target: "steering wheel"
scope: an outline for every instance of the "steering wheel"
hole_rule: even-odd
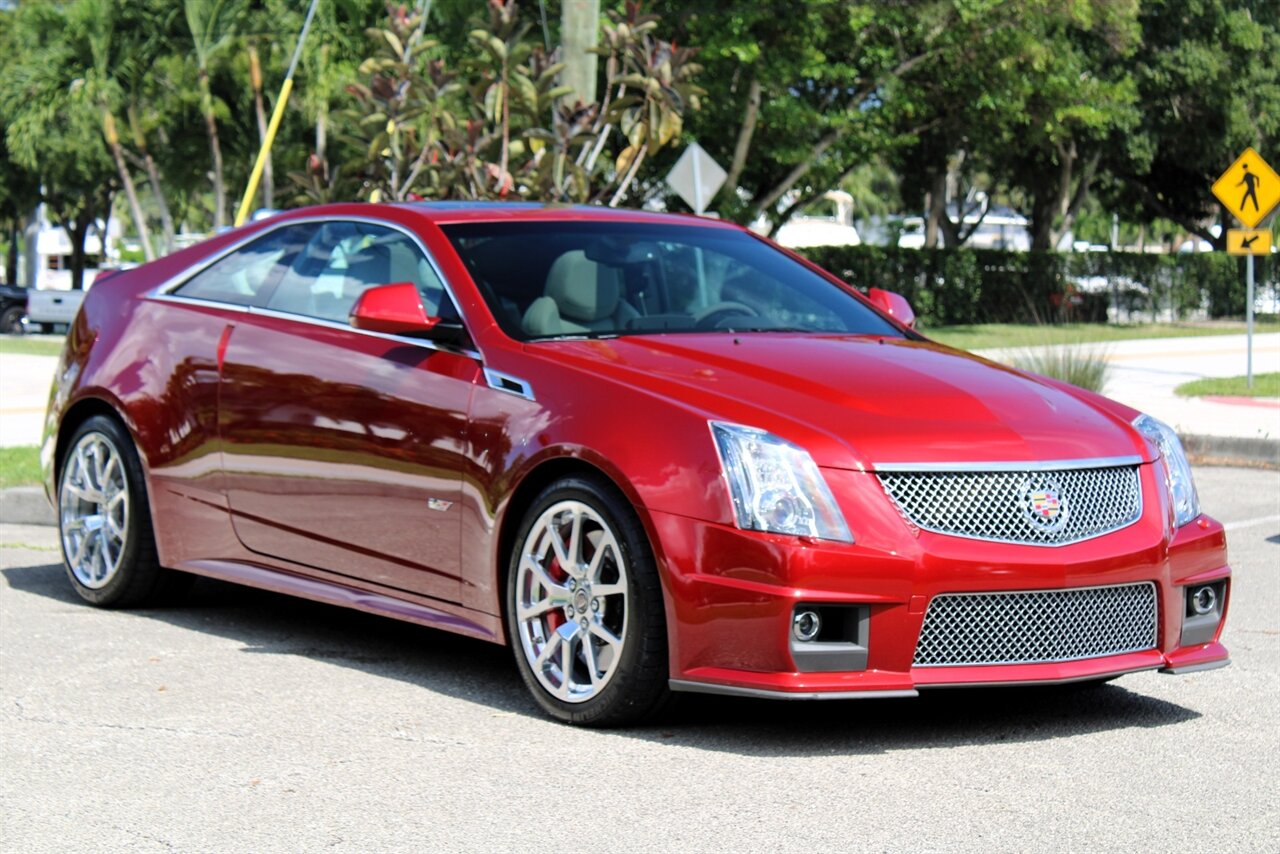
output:
[[[700,310],[693,317],[695,329],[708,330],[720,328],[724,320],[737,315],[752,317],[759,317],[759,312],[750,306],[736,301],[720,301]]]

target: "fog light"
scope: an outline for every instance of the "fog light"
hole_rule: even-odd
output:
[[[793,633],[796,639],[803,642],[811,642],[817,638],[821,630],[821,620],[819,614],[812,610],[797,611],[793,619]]]
[[[1213,586],[1207,585],[1194,590],[1191,595],[1191,603],[1194,613],[1201,616],[1213,613],[1217,605],[1217,594]]]

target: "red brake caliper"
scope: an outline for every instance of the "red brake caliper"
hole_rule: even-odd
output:
[[[548,637],[567,621],[562,610],[557,609],[546,612],[545,619]],[[558,558],[553,556],[552,561],[548,569],[548,576],[557,583],[562,583],[568,579],[568,575],[560,565]]]

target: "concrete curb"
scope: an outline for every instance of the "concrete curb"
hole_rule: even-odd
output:
[[[20,486],[0,490],[0,522],[14,524],[56,525],[56,517],[53,509],[45,495],[43,488],[38,486]]]
[[[1212,436],[1185,434],[1180,436],[1191,462],[1196,465],[1239,466],[1280,470],[1280,439]],[[0,490],[0,522],[14,524],[56,525],[56,515],[45,496],[43,488],[36,486],[22,486]]]
[[[1213,436],[1184,434],[1180,436],[1188,456],[1194,465],[1239,466],[1280,470],[1280,439],[1272,438]]]

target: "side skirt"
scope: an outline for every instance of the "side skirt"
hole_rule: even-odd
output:
[[[444,603],[429,605],[321,580],[299,576],[288,572],[243,562],[208,560],[182,562],[174,568],[182,571],[318,602],[350,608],[460,634],[499,644],[504,644],[499,618]]]

